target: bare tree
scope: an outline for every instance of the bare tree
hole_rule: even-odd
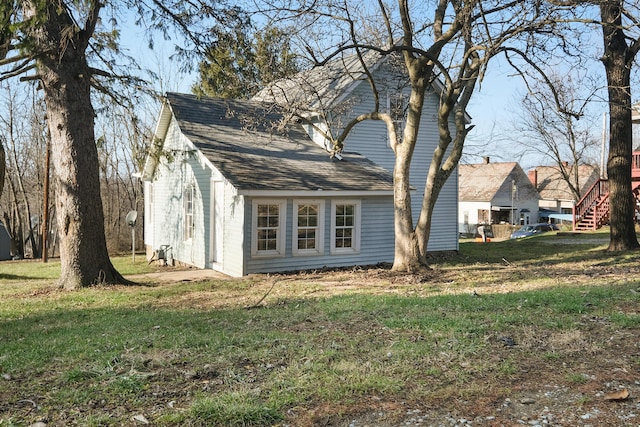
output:
[[[136,172],[142,170],[147,146],[149,142],[148,137],[152,132],[145,123],[141,122],[132,111],[121,106],[113,106],[100,119],[97,123],[96,128],[98,134],[97,143],[100,164],[101,188],[104,205],[107,244],[110,249],[120,251],[126,248],[131,249],[131,232],[124,220],[128,211],[141,209],[142,194],[141,183],[136,177]]]
[[[588,112],[588,107],[596,93],[596,88],[588,90],[585,83],[591,80],[584,76],[575,79],[569,74],[559,75],[555,73],[548,76],[551,87],[544,81],[530,84],[528,93],[522,97],[520,118],[513,127],[509,140],[522,150],[519,155],[524,158],[532,155],[536,158],[547,159],[558,172],[558,176],[565,182],[575,201],[579,201],[582,195],[581,190],[585,183],[581,182],[580,166],[592,163],[596,156],[596,152],[600,145],[598,139],[592,133],[594,122]],[[578,92],[586,89],[587,93],[581,97]]]
[[[129,10],[137,16],[136,22],[145,25],[151,30],[168,33],[172,27],[185,34],[187,46],[210,45],[210,24],[204,28],[199,24],[217,20],[223,29],[226,18],[233,19],[241,12],[235,7],[225,10],[205,2],[161,1],[105,1],[89,0],[81,2],[66,0],[37,1],[27,0],[9,0],[0,3],[0,80],[21,76],[28,80],[37,80],[43,92],[52,144],[53,181],[56,193],[56,208],[57,226],[60,237],[61,273],[59,283],[64,288],[73,289],[97,283],[127,282],[113,266],[109,258],[105,237],[103,206],[100,191],[99,164],[94,128],[95,111],[92,96],[96,91],[109,94],[115,102],[125,102],[126,98],[108,89],[115,80],[139,84],[139,79],[131,78],[130,71],[118,66],[118,20],[121,14]],[[183,47],[180,52],[187,55],[190,50]]]
[[[43,157],[45,144],[44,135],[44,115],[41,109],[29,102],[33,97],[33,90],[18,91],[7,85],[3,89],[5,101],[1,107],[6,111],[0,118],[0,130],[5,137],[8,169],[7,180],[13,203],[5,207],[5,218],[8,224],[16,255],[21,256],[28,255],[35,258],[40,256],[41,243],[40,232],[40,209],[42,198],[42,178],[44,163]],[[30,243],[26,247],[25,242]]]
[[[601,32],[603,43],[599,49],[600,59],[605,71],[609,113],[609,154],[607,162],[607,173],[609,181],[610,231],[609,251],[623,251],[640,247],[635,233],[634,222],[635,207],[631,185],[632,135],[631,104],[631,77],[633,66],[640,48],[640,7],[637,1],[631,0],[549,0],[536,7],[549,8],[557,8],[556,22],[557,26],[552,34],[559,42],[560,51],[552,49],[540,49],[547,57],[533,56],[528,59],[528,66],[538,74],[544,76],[548,71],[546,63],[548,58],[559,59],[558,53],[563,53],[567,62],[574,66],[585,63],[594,52],[593,42],[589,45],[584,44],[578,48],[568,49],[564,46],[572,39],[592,36],[591,28]],[[539,34],[532,39],[535,44],[539,44]],[[546,79],[555,96],[552,82]]]
[[[303,47],[317,64],[324,64],[345,52],[354,52],[360,60],[375,99],[374,109],[338,124],[334,121],[327,129],[317,128],[331,144],[334,152],[340,152],[348,135],[357,124],[365,120],[382,120],[386,125],[392,149],[395,155],[394,180],[395,229],[395,252],[393,269],[397,271],[414,271],[427,267],[427,250],[435,203],[446,181],[456,169],[466,137],[471,128],[467,122],[466,107],[491,58],[504,51],[510,41],[520,45],[539,28],[552,24],[551,15],[552,9],[539,7],[539,2],[519,1],[441,1],[416,3],[400,0],[394,5],[381,1],[374,4],[343,0],[326,2],[267,2],[264,7],[273,19],[298,19],[298,27],[306,31],[302,39]],[[441,86],[437,116],[439,139],[430,164],[423,167],[428,170],[421,210],[415,223],[411,208],[409,172],[419,130],[426,92],[436,80]],[[381,106],[381,96],[366,59],[371,51],[383,56],[397,56],[411,89],[404,127],[399,138],[392,115]],[[292,105],[284,92],[273,97],[284,101],[284,108]],[[325,112],[324,118],[335,117],[335,112]],[[309,111],[299,111],[297,115],[303,119]],[[323,87],[316,87],[316,93],[322,93]],[[316,45],[320,41],[332,46]]]
[[[637,1],[613,0],[603,0],[599,3],[604,50],[601,60],[604,66],[606,76],[609,101],[609,152],[607,164],[607,172],[609,181],[610,215],[610,243],[608,251],[621,251],[640,248],[634,226],[635,201],[632,194],[631,181],[632,137],[631,71],[640,47],[640,10]]]

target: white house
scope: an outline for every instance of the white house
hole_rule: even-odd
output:
[[[476,224],[519,224],[523,225],[537,222],[538,216],[538,204],[539,196],[535,188],[519,164],[515,162],[490,163],[489,158],[485,158],[484,162],[479,164],[467,164],[459,166],[459,210],[458,219],[462,233],[474,233]]]
[[[147,159],[143,174],[145,185],[145,243],[148,255],[159,250],[175,260],[201,268],[212,268],[232,276],[261,272],[270,272],[393,262],[394,249],[392,169],[394,162],[385,127],[381,122],[367,121],[358,124],[347,139],[342,156],[330,157],[324,139],[311,127],[298,124],[283,125],[282,111],[275,107],[274,100],[264,92],[253,101],[227,100],[172,93],[166,96],[154,137],[156,142]],[[343,59],[304,73],[304,81],[329,79],[331,84],[323,97],[322,108],[315,102],[308,102],[308,119],[328,130],[341,120],[324,121],[327,106],[334,112],[333,118],[350,116],[371,108],[372,96],[357,61],[348,62]],[[437,87],[433,87],[425,103],[420,137],[412,163],[411,182],[416,189],[412,197],[416,219],[420,206],[429,163],[438,138],[435,110],[438,102]],[[445,186],[436,205],[433,229],[428,247],[430,251],[457,250],[457,174]],[[385,85],[389,108],[397,109],[400,123],[408,92],[406,80],[395,75],[379,58],[372,67]],[[293,79],[278,85],[288,85],[288,95],[300,94]]]

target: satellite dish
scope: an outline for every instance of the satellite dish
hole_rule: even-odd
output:
[[[136,223],[137,215],[137,211],[129,211],[127,215],[126,216],[126,221],[129,227],[135,227]]]

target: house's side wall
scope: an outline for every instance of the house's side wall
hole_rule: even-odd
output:
[[[542,208],[554,211],[560,213],[561,209],[561,201],[554,199],[542,199],[540,200],[539,201],[539,207]]]
[[[198,154],[181,133],[174,120],[169,127],[164,143],[164,153],[161,157],[151,186],[153,202],[152,211],[151,230],[145,233],[146,241],[153,244],[153,251],[164,247],[169,247],[168,255],[181,262],[202,268],[207,264],[209,245],[208,225],[210,220],[210,188],[211,170],[201,162]],[[184,192],[189,184],[194,186],[193,212],[194,226],[193,238],[185,239]]]
[[[539,195],[522,169],[517,165],[506,178],[494,197],[491,201],[492,206],[513,207],[515,216],[514,221],[517,225],[520,223],[520,216],[523,209],[528,209],[529,223],[534,223],[538,222],[539,212]],[[516,192],[512,195],[512,182],[516,182]]]
[[[229,184],[225,184],[224,209],[223,232],[223,242],[222,267],[221,271],[231,276],[239,277],[247,274],[246,257],[248,242],[246,238],[246,230],[244,226],[245,219],[246,205],[245,198],[238,195],[234,187]]]
[[[474,201],[460,201],[459,204],[458,220],[460,233],[475,233],[475,227],[479,222],[478,210],[490,210],[491,206],[490,202]]]
[[[286,199],[287,212],[286,219],[285,256],[264,258],[251,256],[252,224],[252,204],[256,199],[245,198],[244,213],[247,219],[245,223],[244,233],[247,237],[245,241],[247,245],[244,249],[244,256],[247,261],[246,266],[246,274],[296,270],[315,269],[325,267],[337,267],[359,265],[370,265],[385,262],[392,262],[394,253],[393,212],[392,196],[385,197],[358,198],[361,204],[360,252],[352,254],[331,254],[331,198],[324,198],[324,230],[323,234],[324,250],[322,255],[316,255],[294,256],[292,247],[293,219],[293,198]]]
[[[434,150],[437,145],[439,133],[436,120],[438,97],[431,88],[426,95],[418,139],[411,163],[410,176],[411,185],[415,190],[411,192],[413,220],[417,222],[423,200],[427,174]],[[457,193],[457,182],[458,176],[457,167],[444,186],[437,200],[432,219],[431,234],[428,244],[428,251],[458,250]],[[394,167],[395,155],[389,146],[386,126],[383,122],[368,120],[359,124],[352,130],[345,143],[345,151],[359,153],[392,172]],[[349,117],[372,111],[374,106],[369,84],[360,84],[351,94],[349,103],[354,103]],[[382,84],[378,86],[381,93],[381,107],[386,109],[386,94],[395,95],[401,90],[407,100],[410,94],[408,82],[389,77],[387,85]],[[375,75],[382,83],[388,75],[383,68]]]

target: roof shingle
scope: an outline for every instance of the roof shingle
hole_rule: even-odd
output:
[[[385,169],[356,153],[342,153],[343,159],[330,158],[329,153],[310,140],[300,125],[284,125],[283,116],[271,105],[256,102],[214,98],[198,98],[193,95],[173,93],[167,93],[167,100],[182,132],[233,185],[240,190],[341,191],[393,191],[392,175]]]

